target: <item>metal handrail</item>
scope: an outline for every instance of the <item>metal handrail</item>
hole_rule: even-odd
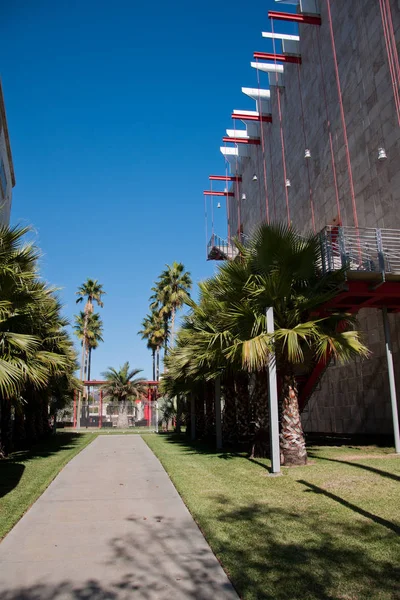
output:
[[[381,273],[384,277],[385,273],[400,274],[400,230],[395,230],[375,228],[363,228],[326,226],[320,234],[322,270],[328,272],[344,268],[350,271],[364,271],[372,273]]]

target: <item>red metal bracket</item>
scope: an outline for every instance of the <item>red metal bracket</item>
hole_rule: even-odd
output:
[[[260,116],[252,115],[248,115],[240,113],[232,113],[231,118],[235,120],[252,121],[272,122],[272,115],[270,114],[265,114]]]
[[[271,60],[275,60],[279,62],[293,63],[297,64],[301,64],[302,60],[300,55],[277,54],[261,52],[254,52],[254,59]]]
[[[242,181],[242,177],[240,176],[235,176],[217,175],[210,175],[209,178],[209,180],[218,181],[235,181],[240,182]]]
[[[215,191],[205,190],[203,193],[204,195],[209,196],[225,196],[234,197],[234,193],[232,192],[219,191]]]
[[[307,24],[314,25],[321,25],[321,18],[319,15],[315,15],[291,13],[285,13],[273,11],[269,11],[267,16],[271,19],[281,20]]]
[[[255,145],[260,145],[260,142],[261,143],[259,138],[238,138],[228,137],[224,137],[223,136],[222,141],[226,143],[246,144]]]

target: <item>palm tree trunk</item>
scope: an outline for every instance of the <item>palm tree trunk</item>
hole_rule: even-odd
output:
[[[119,428],[128,429],[128,422],[127,405],[126,401],[119,401],[118,406],[118,412],[117,427]]]
[[[256,376],[254,390],[253,394],[254,398],[253,405],[253,418],[254,426],[252,446],[251,456],[254,458],[265,458],[269,456],[269,412],[268,408],[269,388],[268,375],[266,371],[260,371]]]
[[[198,393],[196,394],[195,399],[196,428],[196,438],[203,438],[205,431],[205,419],[204,402],[204,398],[203,391],[200,389]]]
[[[159,381],[160,373],[160,347],[157,347],[157,352],[156,350],[157,358],[156,375],[156,380]]]
[[[224,380],[223,392],[224,404],[222,416],[222,430],[223,442],[224,444],[233,445],[237,443],[237,419],[235,397],[234,383],[232,379]]]
[[[152,357],[153,375],[153,381],[157,380],[156,379],[156,357],[155,359],[156,350],[154,349],[152,349]]]
[[[307,454],[303,429],[302,426],[298,402],[298,394],[295,379],[292,375],[284,377],[283,381],[281,419],[281,432],[280,436],[281,458],[281,462],[287,466],[296,465],[303,465],[307,464]]]
[[[1,439],[0,456],[7,456],[11,452],[12,448],[12,431],[11,408],[11,402],[6,399],[1,399],[1,421],[0,425],[1,433]]]
[[[171,336],[170,347],[172,348],[174,344],[174,334],[175,320],[176,310],[173,306],[172,308],[171,313]]]
[[[204,384],[205,404],[205,437],[212,439],[214,435],[215,428],[214,427],[215,423],[214,414],[214,389],[215,387],[214,382],[208,382]]]
[[[249,379],[247,374],[243,372],[238,372],[235,377],[236,398],[237,418],[238,435],[240,441],[248,441],[250,437],[250,427],[251,417],[250,404],[249,383]]]

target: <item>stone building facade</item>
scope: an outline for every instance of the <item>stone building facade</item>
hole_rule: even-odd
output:
[[[399,77],[397,49],[400,45],[400,1],[390,0],[390,22],[386,21],[394,54],[390,54],[385,39],[380,0],[319,0],[317,10],[321,17],[321,25],[299,24],[301,64],[285,63],[282,79],[277,87],[276,75],[269,75],[271,123],[257,124],[261,145],[247,145],[240,161],[241,183],[235,197],[229,198],[230,229],[232,236],[241,228],[244,234],[249,234],[258,223],[266,219],[268,209],[271,221],[290,221],[301,232],[311,231],[314,223],[316,232],[331,224],[351,226],[398,229],[400,234],[400,129],[392,73]],[[392,433],[392,426],[388,378],[381,313],[377,310],[365,309],[359,312],[360,323],[372,355],[369,360],[355,362],[346,366],[330,365],[302,416],[306,431],[344,433]],[[390,318],[398,390],[400,390],[400,317],[394,313]],[[275,53],[281,53],[281,40],[275,39]],[[261,88],[267,88],[267,75],[261,74]],[[384,149],[386,159],[378,160],[379,149]],[[286,10],[281,1],[278,10]],[[337,72],[334,57],[334,49],[337,57]],[[341,104],[337,82],[341,87]],[[389,56],[394,64],[391,72]],[[351,177],[353,181],[354,199],[352,195]],[[280,29],[274,19],[275,31]],[[282,152],[282,135],[284,142],[284,156]],[[306,149],[311,156],[305,159]]]
[[[8,130],[3,92],[0,81],[0,224],[9,224],[12,200],[12,190],[15,185],[15,177]]]

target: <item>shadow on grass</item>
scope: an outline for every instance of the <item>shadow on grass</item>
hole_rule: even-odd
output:
[[[387,600],[400,597],[400,570],[395,558],[394,544],[398,543],[397,537],[391,532],[382,532],[372,523],[345,523],[333,513],[322,518],[320,511],[313,508],[306,513],[254,503],[245,507],[226,510],[219,518],[226,526],[224,537],[213,544],[215,550],[231,573],[233,581],[243,598],[260,599],[332,600],[343,599],[362,600],[366,598]],[[219,502],[229,506],[229,498],[218,498]]]
[[[29,450],[18,451],[11,454],[7,458],[0,460],[0,498],[6,495],[17,486],[22,476],[25,469],[25,463],[32,460],[48,457],[55,454],[61,450],[72,450],[76,445],[80,438],[80,434],[62,432],[48,438],[36,444]]]
[[[241,458],[257,465],[269,472],[272,472],[269,464],[264,463],[260,460],[251,457],[248,452],[237,450],[233,448],[227,448],[224,450],[217,450],[215,447],[215,443],[204,441],[193,441],[189,438],[181,434],[169,433],[163,433],[162,435],[169,443],[180,446],[183,449],[189,454],[196,453],[217,457],[223,460],[229,460],[235,458]]]
[[[306,491],[318,494],[322,494],[328,498],[357,513],[364,517],[369,519],[380,525],[389,529],[398,535],[400,534],[400,527],[394,523],[363,509],[339,496],[309,482],[301,479],[297,481],[308,488]]]
[[[392,480],[396,481],[400,481],[400,476],[368,465],[361,464],[355,461],[346,461],[346,460],[323,457],[315,453],[312,450],[308,452],[309,457],[317,458],[319,460],[331,462],[348,465],[352,467],[362,469]],[[365,460],[374,458],[373,454]],[[400,465],[400,458],[399,463]],[[387,457],[390,458],[390,456]]]

